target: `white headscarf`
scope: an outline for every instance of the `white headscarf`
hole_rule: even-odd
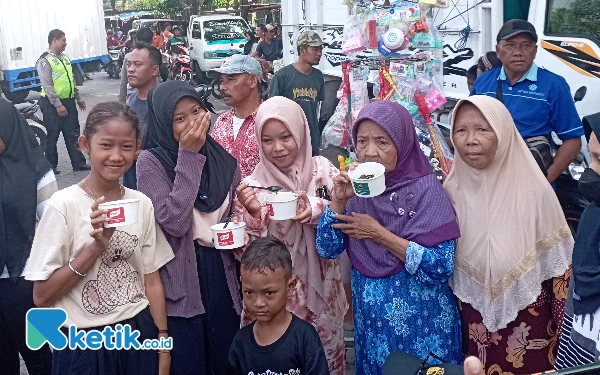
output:
[[[509,112],[502,103],[488,96],[473,96],[462,100],[457,104],[452,120],[452,125],[463,103],[470,102],[479,109],[493,129],[498,139],[498,148],[494,159],[485,169],[479,170],[472,168],[456,153],[453,168],[444,186],[455,207],[462,236],[458,241],[455,263],[455,272],[450,282],[455,294],[461,301],[471,304],[482,315],[484,324],[491,333],[505,327],[516,318],[518,313],[536,300],[540,294],[542,281],[564,274],[571,263],[573,244],[572,236],[555,193],[541,171],[516,128]]]

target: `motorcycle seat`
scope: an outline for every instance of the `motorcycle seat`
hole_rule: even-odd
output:
[[[34,104],[27,102],[22,103],[14,104],[15,108],[21,112],[24,112],[30,108],[34,106]]]

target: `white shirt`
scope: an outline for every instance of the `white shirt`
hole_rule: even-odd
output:
[[[244,118],[238,118],[237,116],[233,116],[233,125],[234,139],[236,139],[239,132],[245,120]]]

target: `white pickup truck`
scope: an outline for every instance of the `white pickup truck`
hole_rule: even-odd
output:
[[[434,8],[433,15],[435,24],[443,37],[443,56],[444,92],[448,98],[455,101],[468,95],[466,72],[485,52],[495,50],[497,32],[505,21],[514,18],[528,19],[536,28],[539,36],[539,43],[536,64],[563,76],[567,81],[573,93],[583,86],[587,87],[587,93],[581,102],[577,103],[577,109],[582,117],[599,111],[600,93],[600,0],[451,0],[449,8]],[[284,43],[284,64],[293,63],[296,59],[295,42],[300,32],[306,29],[316,30],[329,45],[325,50],[319,67],[327,77],[325,99],[321,108],[321,119],[328,119],[337,105],[336,92],[340,84],[341,64],[346,58],[341,49],[344,25],[350,14],[350,7],[342,4],[342,0],[282,0],[282,12]],[[467,38],[463,37],[468,26],[470,30]]]

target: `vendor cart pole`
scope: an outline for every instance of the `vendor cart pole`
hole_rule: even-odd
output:
[[[351,62],[344,62],[342,67],[343,71],[343,95],[345,95],[347,99],[348,105],[348,109],[346,119],[346,130],[349,136],[350,142],[348,142],[348,146],[347,150],[350,154],[350,150],[352,143],[352,134],[351,130],[353,126],[352,119],[352,94],[351,89],[350,78]]]

